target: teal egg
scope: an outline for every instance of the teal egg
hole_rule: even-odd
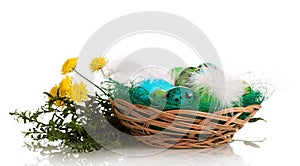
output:
[[[166,95],[167,99],[167,104],[179,106],[177,107],[181,108],[186,107],[191,105],[194,101],[195,97],[194,93],[190,88],[182,87],[178,86],[180,87],[175,87],[169,90]]]
[[[137,104],[148,105],[150,104],[149,96],[149,92],[144,88],[140,86],[139,86],[132,88],[129,90],[130,98],[133,104]]]

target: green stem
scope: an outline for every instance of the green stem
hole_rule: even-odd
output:
[[[101,69],[101,72],[104,77],[105,77],[104,71]]]
[[[80,73],[75,69],[73,70],[80,76],[93,85],[97,88],[103,93],[107,96],[109,95],[102,89],[94,83]]]

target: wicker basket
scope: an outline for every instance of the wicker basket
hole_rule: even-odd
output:
[[[165,148],[209,148],[229,143],[235,133],[244,126],[244,124],[262,107],[259,105],[252,105],[245,107],[239,107],[229,108],[218,111],[213,114],[209,113],[191,110],[174,110],[162,111],[154,108],[141,105],[134,105],[123,100],[115,99],[111,101],[115,116],[119,119],[124,126],[128,128],[138,141],[151,146]],[[242,120],[237,118],[243,113],[247,113],[249,114],[248,118]],[[234,116],[227,116],[230,114]]]

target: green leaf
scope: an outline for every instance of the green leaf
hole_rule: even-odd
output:
[[[259,148],[261,147],[253,142],[249,141],[244,141],[244,144],[250,146],[254,147],[255,148]]]
[[[268,122],[264,119],[259,117],[255,118],[252,118],[247,122],[252,123],[259,121],[260,120],[261,120],[265,122]]]

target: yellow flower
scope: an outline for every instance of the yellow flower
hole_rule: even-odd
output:
[[[106,65],[107,61],[105,57],[98,57],[100,58],[95,58],[91,61],[90,66],[90,70],[93,72],[100,70]]]
[[[64,75],[71,72],[75,69],[78,58],[70,58],[66,60],[62,67],[61,71],[63,75]]]
[[[66,76],[59,84],[59,93],[60,97],[71,97],[72,95],[72,77]]]
[[[76,83],[73,86],[73,96],[72,94],[71,98],[74,102],[81,103],[82,101],[86,101],[88,98],[87,94],[88,92],[86,88],[86,86],[82,81],[80,84]]]
[[[60,88],[56,85],[50,90],[50,95],[51,93],[52,97],[56,97],[57,96],[57,92],[59,89]],[[55,105],[59,106],[63,106],[66,104],[61,100],[56,100]],[[51,98],[49,95],[48,100],[51,100]]]
[[[62,106],[62,108],[67,104],[62,100],[56,100],[55,105],[58,106]]]
[[[56,84],[50,91],[50,93],[53,97],[57,96],[57,92],[59,88]],[[49,101],[51,98],[52,97],[48,97]]]

